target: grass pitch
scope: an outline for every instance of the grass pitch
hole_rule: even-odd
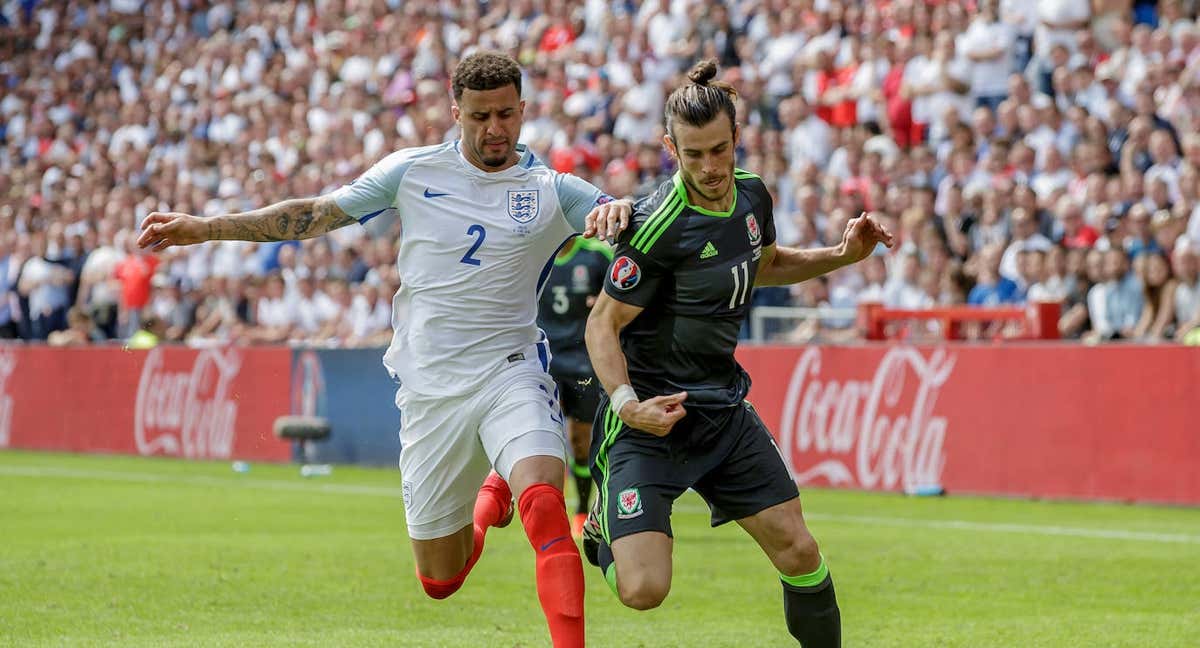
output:
[[[427,600],[416,582],[402,515],[398,472],[337,467],[332,476],[303,480],[294,466],[254,465],[249,474],[234,473],[228,463],[10,452],[0,452],[0,646],[543,646],[550,645],[534,592],[532,552],[518,524],[489,534],[487,549],[463,590],[444,602]],[[911,499],[896,495],[807,490],[802,493],[810,522],[835,577],[847,647],[872,646],[1200,646],[1200,510],[965,498]],[[673,591],[660,609],[640,613],[620,607],[596,569],[585,564],[589,645],[618,647],[794,646],[782,620],[780,585],[758,547],[735,525],[710,530],[701,500],[690,494],[679,501],[674,518],[676,545]]]

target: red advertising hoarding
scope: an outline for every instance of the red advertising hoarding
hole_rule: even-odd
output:
[[[147,351],[100,348],[59,349],[33,346],[0,347],[0,447],[48,450],[173,456],[200,459],[289,460],[291,447],[273,436],[272,421],[289,410],[290,351],[286,349],[225,348],[200,350],[178,347],[160,347]]]
[[[754,380],[751,400],[771,430],[798,483],[875,490],[901,490],[940,486],[951,492],[1200,504],[1200,349],[1169,346],[1086,347],[1038,344],[992,346],[742,347],[737,355]]]

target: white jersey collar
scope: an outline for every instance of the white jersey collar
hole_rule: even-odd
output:
[[[483,179],[492,180],[499,180],[523,177],[528,174],[530,169],[538,164],[538,159],[526,145],[518,142],[516,149],[520,156],[518,162],[512,166],[501,171],[489,172],[480,169],[469,161],[462,152],[461,140],[454,140],[454,146],[455,150],[462,165],[469,175]]]

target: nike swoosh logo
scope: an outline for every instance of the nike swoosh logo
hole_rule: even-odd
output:
[[[424,197],[428,199],[429,198],[433,198],[447,196],[451,194],[447,193],[431,192],[429,188],[424,189]]]
[[[553,545],[568,538],[568,536],[561,536],[552,540],[541,546],[539,550],[544,552]]]

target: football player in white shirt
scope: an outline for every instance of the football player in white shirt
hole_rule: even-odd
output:
[[[309,238],[371,218],[399,218],[403,231],[397,266],[403,282],[393,301],[394,332],[383,362],[400,384],[395,401],[402,414],[400,465],[407,522],[420,581],[431,598],[446,598],[460,587],[481,553],[488,526],[505,526],[512,517],[513,493],[528,537],[536,553],[537,588],[554,646],[583,646],[583,568],[570,532],[563,495],[566,447],[556,385],[548,373],[549,348],[536,323],[536,300],[558,248],[578,232],[614,235],[627,225],[632,206],[626,201],[613,201],[586,181],[548,169],[517,140],[522,125],[521,72],[516,62],[503,54],[476,53],[461,61],[453,74],[454,116],[461,129],[460,141],[398,151],[378,162],[353,182],[323,197],[291,200],[250,212],[204,218],[178,213],[153,213],[146,218],[138,245],[156,250],[220,239],[267,241]]]

